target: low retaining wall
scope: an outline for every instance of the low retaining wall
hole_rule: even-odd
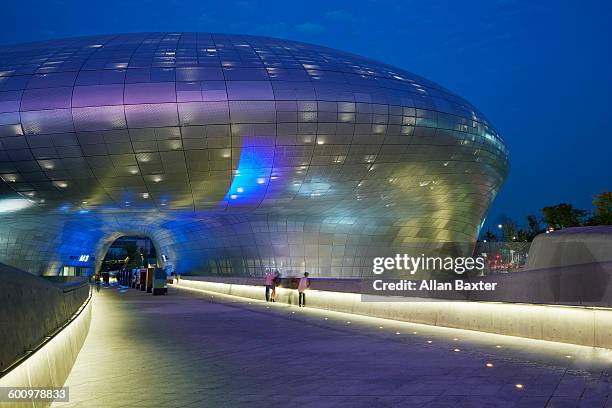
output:
[[[88,333],[91,319],[91,308],[89,284],[85,281],[72,281],[55,284],[23,271],[0,264],[0,334],[2,342],[0,349],[0,387],[54,388],[62,387],[69,374]],[[17,403],[2,402],[2,407],[48,407],[51,401],[28,401]]]
[[[92,302],[87,298],[85,303],[77,316],[58,333],[6,374],[0,378],[0,387],[22,387],[42,389],[58,388],[63,386],[70,373],[83,344],[88,334],[91,320]],[[43,408],[48,407],[53,403],[49,401],[33,401],[11,403],[7,402],[0,403],[1,407],[14,408],[26,407],[31,408]]]
[[[2,347],[0,347],[0,374],[27,352],[38,346],[46,337],[51,335],[65,323],[83,303],[89,294],[89,286],[86,281],[74,282],[68,282],[61,284],[54,284],[44,279],[21,270],[0,264],[0,331],[2,338]]]
[[[401,302],[379,296],[380,302],[361,302],[361,294],[318,290],[313,289],[307,292],[308,307],[337,311],[430,325],[480,331],[484,332],[612,349],[612,309],[602,308],[491,302],[413,300],[406,298]],[[214,282],[199,278],[183,277],[175,287],[181,288],[201,290],[261,300],[265,299],[265,287],[245,284]],[[297,305],[297,291],[292,289],[277,288],[277,302]]]
[[[612,308],[612,261],[571,265],[509,273],[503,273],[480,277],[460,276],[459,278],[468,282],[479,282],[496,284],[496,291],[444,291],[440,290],[432,291],[423,290],[414,292],[412,296],[424,299],[473,301],[480,302],[495,302],[597,307]],[[378,295],[371,290],[372,278],[362,280],[357,278],[346,279],[310,277],[311,289],[338,292],[359,293],[371,295]],[[184,276],[185,279],[233,284],[262,286],[264,277]],[[296,289],[299,281],[299,277],[281,278],[281,287]]]

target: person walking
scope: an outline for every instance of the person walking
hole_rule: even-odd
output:
[[[270,297],[273,286],[274,275],[272,272],[268,272],[264,277],[265,293],[265,297],[267,302],[268,302],[272,299]]]
[[[305,307],[306,303],[305,296],[305,292],[310,286],[309,273],[305,272],[303,277],[300,280],[298,285],[299,301],[299,307]]]
[[[271,301],[275,303],[276,297],[276,290],[277,286],[279,286],[281,282],[280,274],[278,270],[276,270],[273,275],[272,280],[272,288]]]

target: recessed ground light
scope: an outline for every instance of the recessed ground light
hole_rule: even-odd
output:
[[[456,348],[452,351],[456,352],[460,352],[460,349]]]
[[[327,316],[326,318],[325,316],[324,320],[328,320]]]
[[[349,321],[345,322],[348,324],[351,324],[351,322]]]
[[[430,344],[433,342],[430,340],[428,340],[427,343]]]
[[[494,366],[493,363],[486,363],[485,366],[489,368],[490,368]]]
[[[383,329],[383,326],[378,326],[379,329]]]
[[[515,387],[518,389],[522,389],[524,388],[523,384],[515,384]]]
[[[398,335],[402,334],[399,332],[394,333],[397,335]]]
[[[498,348],[501,348],[501,345],[497,345],[494,347]]]
[[[571,355],[566,355],[565,357],[569,359],[573,358],[572,357]]]
[[[453,338],[453,341],[458,341],[458,338]]]
[[[413,334],[417,334],[419,332],[413,331]]]

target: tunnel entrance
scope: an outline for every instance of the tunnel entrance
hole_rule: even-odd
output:
[[[110,244],[101,263],[99,271],[94,277],[98,290],[100,284],[107,286],[118,285],[124,290],[130,287],[139,289],[154,294],[167,294],[167,278],[165,270],[159,267],[157,256],[157,250],[152,240],[148,236],[133,235],[126,235],[118,238]]]
[[[151,239],[145,236],[122,236],[114,241],[110,246],[102,262],[100,269],[100,273],[111,273],[127,269],[157,267],[157,254],[156,249]]]

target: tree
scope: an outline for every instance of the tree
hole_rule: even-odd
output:
[[[489,231],[486,232],[484,236],[484,240],[488,242],[496,242],[497,240],[497,236],[489,230]]]
[[[144,249],[139,247],[134,244],[130,243],[131,244],[125,245],[125,247],[127,254],[127,261],[124,266],[129,269],[141,267],[143,263],[142,259],[144,255]]]
[[[583,210],[575,208],[570,204],[564,203],[556,205],[542,208],[543,222],[555,229],[561,229],[569,227],[581,226],[583,220],[587,214],[587,212]]]
[[[518,225],[513,219],[503,213],[499,218],[499,225],[501,225],[501,230],[505,241],[513,241],[517,239]]]
[[[527,239],[525,240],[530,241],[531,241],[539,234],[543,232],[542,228],[541,227],[540,222],[536,216],[532,214],[527,216],[527,221],[528,227],[526,233]]]
[[[612,225],[612,192],[603,192],[598,195],[596,195],[593,201],[594,208],[593,215],[591,222],[595,225]]]
[[[526,230],[522,228],[518,230],[516,234],[516,241],[521,242],[528,242],[532,240],[533,239],[530,235],[530,234],[529,230]]]

